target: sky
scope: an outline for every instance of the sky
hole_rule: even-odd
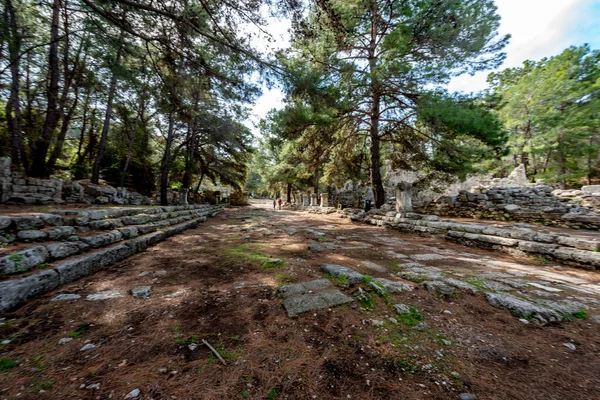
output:
[[[535,60],[556,55],[572,45],[590,44],[593,49],[600,49],[600,0],[495,0],[501,20],[499,31],[501,35],[509,33],[513,36],[505,50],[507,57],[500,69],[519,66],[526,60]],[[251,129],[271,108],[282,108],[283,93],[276,87],[271,89],[264,88],[263,95],[254,103],[252,119],[247,123]],[[469,93],[481,91],[487,87],[486,78],[490,71],[484,71],[473,76],[465,75],[453,79],[448,86],[449,90]],[[272,20],[268,30],[277,40],[276,47],[283,47],[287,45],[289,38],[287,34],[287,21]]]

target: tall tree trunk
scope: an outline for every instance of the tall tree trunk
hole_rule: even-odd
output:
[[[168,127],[167,140],[161,166],[160,198],[161,205],[168,206],[167,190],[168,192],[168,179],[170,164],[170,154],[172,143],[173,138],[174,122],[174,103],[172,100],[171,105],[171,110],[169,114],[169,120]]]
[[[184,174],[182,180],[182,187],[189,189],[192,184],[192,167],[194,164],[194,127],[195,123],[191,121],[188,125],[188,128],[186,136],[186,144],[185,159]]]
[[[379,128],[380,116],[380,105],[381,101],[380,84],[377,78],[376,71],[377,62],[376,57],[378,14],[377,3],[373,2],[371,29],[371,39],[368,48],[368,58],[371,77],[371,98],[372,102],[370,114],[370,126],[369,130],[370,144],[370,178],[375,207],[379,208],[384,204],[385,196],[380,169],[381,165]]]
[[[84,106],[82,120],[80,136],[78,146],[76,162],[78,163],[82,160],[82,156],[81,151],[82,151],[85,133],[85,130],[87,126],[87,115],[89,107],[89,101],[91,93],[91,90],[88,90],[85,101],[84,102]]]
[[[95,184],[99,184],[100,171],[102,160],[105,152],[107,139],[109,131],[112,114],[113,102],[117,84],[117,77],[115,71],[113,70],[109,87],[106,111],[99,146],[97,151],[92,170],[91,182]],[[117,52],[115,59],[115,66],[119,64],[121,56],[123,44],[123,38],[124,34],[122,30],[119,38],[119,42]]]
[[[124,187],[125,183],[125,179],[128,168],[130,162],[132,157],[133,147],[137,133],[138,125],[138,120],[136,116],[136,121],[135,123],[129,139],[128,150],[121,176],[120,187]]]
[[[59,101],[58,108],[61,120],[61,127],[51,154],[45,169],[45,174],[47,178],[54,172],[56,164],[61,155],[67,133],[69,129],[71,120],[77,107],[79,99],[79,88],[75,84],[74,93],[75,98],[73,102],[67,110],[68,97],[76,74],[80,66],[80,59],[83,46],[87,40],[85,36],[81,41],[74,59],[72,68],[69,71],[69,55],[70,51],[69,28],[69,15],[67,9],[68,5],[67,0],[61,0],[64,1],[63,22],[63,29],[65,36],[63,48],[63,61],[64,83]],[[87,53],[83,60],[83,64],[86,64]]]
[[[58,44],[59,30],[59,22],[60,0],[53,1],[49,57],[48,67],[49,73],[49,84],[47,90],[47,107],[45,120],[40,137],[36,141],[34,148],[31,170],[31,175],[37,177],[41,177],[45,175],[46,159],[54,131],[59,121],[58,100],[60,71],[59,70]]]
[[[19,91],[20,91],[20,59],[21,37],[19,31],[17,18],[14,6],[11,0],[6,0],[6,4],[3,17],[4,26],[3,30],[8,42],[8,46],[11,77],[10,95],[5,108],[7,124],[11,139],[11,151],[12,163],[17,166],[22,165],[28,174],[29,172],[29,167],[26,154],[24,148],[22,122],[22,116]]]
[[[319,165],[317,161],[317,164],[315,168],[315,173],[313,185],[314,193],[317,194],[318,194],[319,190]]]
[[[288,182],[287,185],[287,203],[291,203],[292,185],[292,184]]]

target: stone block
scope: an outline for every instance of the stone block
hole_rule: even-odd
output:
[[[582,186],[581,191],[586,194],[589,194],[600,193],[600,185],[588,185],[586,186]]]
[[[58,273],[53,270],[47,270],[39,273],[18,279],[0,282],[0,312],[4,313],[14,309],[33,297],[43,293],[54,289],[59,286],[60,282]]]
[[[51,259],[60,259],[68,257],[72,255],[78,254],[83,251],[85,251],[90,247],[84,243],[74,242],[63,242],[54,244],[46,245],[46,249],[48,250]]]
[[[12,217],[12,221],[13,221],[15,226],[18,231],[23,230],[33,230],[42,228],[44,226],[44,222],[40,218],[34,217]]]
[[[39,241],[45,240],[48,236],[46,232],[38,230],[22,230],[17,233],[17,237],[21,240],[26,242]]]
[[[562,246],[573,247],[578,249],[592,251],[596,252],[600,251],[600,241],[586,240],[580,238],[576,238],[567,236],[559,236],[557,239],[557,243]]]
[[[10,274],[27,271],[32,268],[47,261],[49,257],[49,254],[47,250],[44,246],[35,246],[13,254],[0,258],[0,271],[2,271],[6,274]]]
[[[79,239],[83,242],[91,246],[92,247],[97,248],[105,246],[122,240],[123,236],[120,232],[116,231],[112,231],[108,233],[92,236],[82,237]]]

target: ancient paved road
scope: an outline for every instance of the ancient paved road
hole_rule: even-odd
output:
[[[138,388],[143,399],[349,399],[455,399],[461,393],[473,393],[477,399],[588,399],[597,396],[600,344],[600,274],[462,246],[439,239],[405,234],[384,228],[353,223],[333,215],[326,216],[272,209],[271,202],[230,209],[199,227],[172,238],[109,269],[57,289],[0,320],[0,399],[90,399],[121,398]],[[304,313],[291,319],[284,310],[278,287],[318,280],[327,277],[346,296],[356,299],[353,303]],[[364,281],[353,285],[323,274],[322,263],[339,264],[369,277],[393,280],[416,289],[379,297]],[[512,313],[488,304],[489,294],[515,298],[539,310],[549,306],[566,318],[561,322]],[[224,358],[227,365],[222,365],[201,341],[206,339]],[[397,314],[395,304],[404,304],[411,314]],[[131,289],[144,286],[136,291],[150,298],[133,298]],[[358,302],[366,291],[370,302]],[[68,300],[50,301],[60,294]]]

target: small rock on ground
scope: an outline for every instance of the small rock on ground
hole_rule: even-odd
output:
[[[65,338],[61,338],[58,342],[59,345],[62,345],[70,342],[74,339],[72,338],[69,337]]]
[[[79,350],[82,351],[86,351],[92,349],[96,347],[94,344],[89,343],[85,345]]]
[[[348,279],[349,283],[358,283],[363,279],[363,275],[353,270],[343,266],[335,264],[321,264],[321,269],[325,272],[335,276],[342,276]]]
[[[104,300],[124,297],[125,294],[123,292],[114,290],[106,290],[108,291],[103,291],[88,295],[85,299],[92,301]]]
[[[397,314],[401,315],[410,314],[410,308],[408,305],[402,304],[396,304],[393,306]]]
[[[72,300],[81,298],[81,295],[75,294],[59,294],[49,301],[51,301],[51,302],[68,300]]]
[[[461,400],[475,400],[476,398],[473,394],[469,393],[462,393],[458,395],[458,398]]]
[[[133,297],[142,299],[146,299],[150,297],[152,291],[152,287],[150,286],[140,286],[133,288],[131,291]]]
[[[138,398],[141,394],[141,390],[136,388],[127,394],[124,398],[125,399],[133,399]]]

